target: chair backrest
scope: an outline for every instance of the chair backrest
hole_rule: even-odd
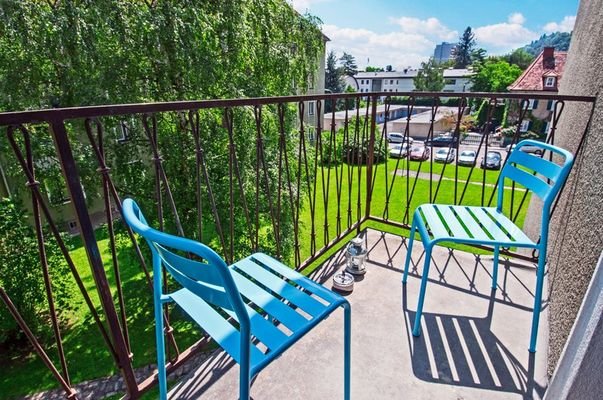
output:
[[[243,303],[227,265],[221,257],[210,248],[199,242],[161,232],[150,227],[136,202],[131,199],[124,199],[123,204],[124,217],[129,226],[146,240],[153,254],[154,291],[156,295],[162,295],[161,272],[162,264],[173,278],[181,285],[207,302],[217,306],[232,310],[238,314],[244,310]],[[200,257],[203,261],[197,261],[186,257],[192,254]],[[178,250],[181,254],[174,252]]]
[[[505,179],[509,179],[519,184],[532,192],[542,199],[544,206],[543,218],[548,218],[549,211],[551,204],[563,185],[569,173],[573,163],[573,155],[566,150],[552,145],[537,141],[531,140],[523,140],[517,144],[510,155],[501,172],[498,186],[498,209],[502,211],[504,195],[504,183]],[[521,149],[527,146],[534,147],[538,147],[542,154],[547,150],[559,156],[563,157],[563,161],[558,164],[539,156],[533,155]]]

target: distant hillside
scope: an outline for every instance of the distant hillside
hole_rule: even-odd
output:
[[[526,51],[533,56],[537,56],[542,51],[544,47],[555,47],[555,50],[560,51],[568,51],[571,38],[571,33],[563,32],[556,32],[548,35],[544,34],[538,39],[533,41],[529,44],[523,47]]]

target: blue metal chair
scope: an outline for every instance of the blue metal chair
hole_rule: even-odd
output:
[[[351,311],[349,303],[342,297],[321,286],[265,254],[256,253],[229,266],[210,248],[198,242],[164,233],[149,227],[138,205],[131,198],[123,201],[124,218],[132,229],[145,238],[152,251],[153,261],[153,278],[158,374],[161,400],[167,398],[164,332],[162,305],[168,302],[175,302],[240,365],[239,399],[249,399],[251,379],[276,358],[340,306],[344,308],[344,399],[350,399],[350,349]],[[162,265],[183,288],[170,293],[162,293]],[[196,261],[185,257],[192,253],[204,261]]]
[[[538,259],[537,276],[529,351],[535,352],[541,305],[546,256],[549,221],[551,205],[566,179],[573,163],[573,155],[566,150],[540,142],[529,140],[524,140],[517,144],[501,172],[498,183],[497,207],[459,206],[436,204],[423,204],[414,211],[402,283],[406,284],[410,265],[412,248],[415,234],[417,229],[425,248],[425,258],[417,309],[413,330],[413,336],[420,336],[420,323],[431,258],[432,249],[435,244],[442,241],[472,244],[490,245],[494,247],[494,260],[492,276],[492,288],[497,289],[498,260],[500,247],[519,247],[534,248],[538,250]],[[531,191],[543,200],[540,241],[536,243],[529,238],[508,218],[502,213],[505,179],[509,179]],[[536,146],[563,157],[563,162],[559,165],[540,157],[535,156],[520,150],[524,146]]]

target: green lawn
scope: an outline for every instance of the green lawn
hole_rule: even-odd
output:
[[[454,181],[455,165],[434,164],[430,198],[430,179],[416,178],[416,171],[429,174],[430,166],[428,162],[422,163],[411,161],[408,166],[410,179],[406,179],[407,160],[389,159],[386,163],[377,165],[371,204],[371,216],[385,218],[394,222],[410,224],[415,207],[431,201],[447,204],[455,204],[455,185]],[[314,219],[314,229],[316,240],[316,251],[320,249],[337,236],[337,217],[339,212],[341,219],[341,232],[350,227],[347,223],[348,207],[351,203],[353,224],[356,220],[357,196],[360,189],[360,207],[362,217],[365,212],[366,180],[366,166],[360,167],[360,180],[358,176],[358,166],[354,167],[351,188],[351,202],[348,199],[347,165],[338,166],[338,172],[343,168],[343,181],[340,189],[342,196],[338,208],[337,196],[337,184],[335,167],[331,167],[331,178],[328,185],[329,201],[327,207],[324,207],[322,189],[326,186],[328,173],[324,174],[324,182],[320,173],[317,182],[317,195]],[[478,168],[473,171],[469,184],[465,184],[470,172],[469,167],[458,167],[458,180],[456,186],[456,194],[457,204],[470,205],[482,205],[482,182],[484,171]],[[311,254],[310,239],[312,235],[312,215],[306,199],[306,206],[301,214],[300,237],[307,239],[301,241],[301,260],[307,259]],[[516,190],[512,214],[518,213],[517,224],[522,227],[529,202],[529,194],[520,210],[520,202],[523,192]],[[500,172],[487,170],[485,174],[486,187],[484,193],[484,204],[487,205]],[[369,220],[363,227],[370,227],[399,235],[408,236],[408,230]],[[488,252],[471,247],[455,244],[448,244],[452,247],[483,254]],[[504,198],[505,210],[509,211],[511,194],[512,190],[506,189]],[[309,268],[308,272],[318,267],[320,263],[337,249],[333,249]],[[443,178],[437,188],[441,172],[445,168]],[[325,211],[329,225],[325,230]],[[411,203],[406,208],[407,193]],[[391,193],[387,204],[387,192]],[[496,195],[492,203],[496,203]]]
[[[76,298],[68,327],[62,331],[63,340],[71,381],[76,382],[119,373],[81,295]],[[152,297],[143,274],[134,256],[134,252],[129,250],[120,250],[118,256],[128,319],[128,325],[131,345],[134,356],[133,363],[136,368],[156,362],[153,316]],[[57,387],[56,381],[37,355],[33,353],[26,356],[16,356],[5,366],[0,378],[0,399],[7,399],[34,392],[51,389]],[[74,249],[70,252],[85,285],[100,314],[100,304],[84,249],[78,239],[74,239],[72,245]],[[192,325],[176,315],[172,320],[177,335],[176,340],[182,350],[195,342],[199,335]],[[99,229],[97,233],[98,243],[104,262],[106,272],[110,282],[112,291],[115,295],[115,288],[109,243],[105,230]],[[46,348],[47,352],[59,366],[56,348]]]
[[[348,205],[351,209],[352,224],[357,220],[357,200],[359,191],[361,217],[365,212],[366,178],[366,167],[352,167],[353,178],[350,186],[347,179],[347,165],[343,165],[319,171],[316,183],[316,197],[313,230],[310,203],[306,195],[300,218],[300,246],[301,260],[305,260],[312,254],[311,239],[314,231],[315,243],[314,254],[337,236],[337,223],[339,214],[341,233],[348,228]],[[151,294],[132,250],[123,246],[118,255],[121,268],[122,280],[128,318],[129,330],[135,368],[155,362],[155,344]],[[427,179],[416,179],[412,171],[408,183],[404,175],[394,174],[397,165],[400,174],[407,169],[417,172],[420,163],[403,160],[388,160],[386,164],[378,165],[371,206],[371,215],[399,222],[410,221],[414,210],[417,206],[430,200],[430,185]],[[90,316],[83,299],[77,298],[69,325],[63,332],[64,345],[72,381],[77,382],[118,373],[95,324]],[[5,368],[0,377],[0,399],[6,399],[37,391],[50,389],[56,387],[53,377],[35,354],[15,357]],[[85,253],[78,238],[72,240],[72,257],[95,304],[100,309],[98,298]],[[180,349],[185,349],[198,338],[199,334],[189,322],[175,314],[173,321]],[[481,184],[468,184],[462,203],[468,205],[480,205],[483,170],[475,169],[470,180]],[[113,294],[115,289],[108,238],[104,229],[99,229],[96,234]],[[454,204],[455,188],[454,181],[443,179],[436,200],[442,203]],[[458,167],[457,201],[460,197],[469,173],[469,168]],[[374,222],[367,222],[364,227],[372,227],[400,235],[408,235],[408,231]],[[432,200],[443,165],[433,164]],[[490,184],[495,183],[499,171],[485,171],[485,181]],[[304,273],[309,273],[337,249],[332,249],[308,268]],[[445,178],[455,178],[455,165],[446,165],[444,173]],[[528,203],[527,199],[519,215],[518,224],[522,226]],[[406,206],[407,190],[409,194],[414,184],[414,193],[407,210]],[[329,198],[325,208],[322,191],[328,187]],[[487,185],[485,193],[486,203],[494,188]],[[422,163],[421,173],[429,173],[429,163]],[[342,183],[338,188],[336,173],[344,174]],[[391,191],[387,214],[385,214],[387,191]],[[47,351],[56,362],[56,349],[51,348]],[[521,196],[516,194],[515,213]],[[510,190],[505,191],[505,202],[509,200]],[[337,201],[337,189],[341,191],[341,200]],[[470,249],[456,244],[455,248]],[[353,233],[340,244],[344,245]],[[473,252],[485,253],[472,248]],[[325,228],[325,214],[328,224]]]

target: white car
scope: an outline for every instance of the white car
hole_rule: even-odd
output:
[[[402,143],[400,144],[390,145],[389,150],[390,157],[395,158],[402,158],[407,156],[408,152],[408,144],[406,143]]]
[[[387,133],[387,141],[390,143],[408,143],[412,144],[414,140],[412,137],[407,137],[403,135],[405,134],[398,132],[391,132]]]
[[[538,155],[542,155],[543,153],[543,149],[539,147],[535,146],[527,145],[525,145],[520,148],[521,152],[532,153]],[[506,150],[507,152],[511,152],[516,146],[516,145],[517,144],[507,145]]]
[[[470,150],[464,150],[459,154],[458,163],[460,165],[474,166],[476,165],[476,161],[477,155],[476,151]]]
[[[456,156],[456,149],[441,148],[435,153],[434,160],[437,162],[450,163],[454,161]]]

